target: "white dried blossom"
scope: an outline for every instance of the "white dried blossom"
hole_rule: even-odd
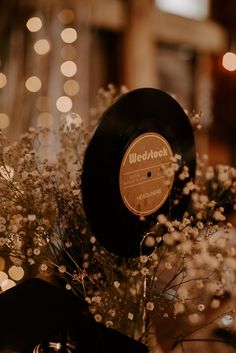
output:
[[[120,286],[120,282],[118,281],[114,281],[114,286],[115,288],[119,288]]]
[[[146,307],[148,311],[153,311],[155,306],[153,302],[147,302]]]
[[[133,314],[129,312],[127,318],[128,316],[128,319],[132,321],[134,317],[134,315]]]
[[[95,313],[94,318],[96,322],[101,322],[102,320],[102,316],[100,314],[96,314]]]
[[[201,312],[205,310],[205,305],[203,304],[198,304],[197,309],[197,310]]]

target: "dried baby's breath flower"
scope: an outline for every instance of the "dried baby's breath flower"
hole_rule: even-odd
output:
[[[205,310],[205,305],[203,304],[198,304],[197,308],[199,312],[200,311],[201,312]]]
[[[148,311],[153,311],[155,306],[153,302],[147,302],[146,307]]]
[[[110,320],[107,320],[105,323],[105,324],[107,327],[111,327],[114,326],[114,322]]]
[[[172,268],[172,264],[169,262],[165,262],[165,267],[167,270],[171,270]]]
[[[0,247],[3,247],[6,243],[6,239],[2,237],[0,237]]]
[[[144,275],[144,276],[149,274],[149,269],[146,267],[145,267],[141,269],[141,274]]]
[[[134,315],[133,314],[129,312],[127,318],[128,316],[128,319],[132,321],[134,317]]]
[[[28,220],[31,221],[31,222],[36,220],[36,215],[32,214],[31,214],[27,216]]]
[[[156,241],[154,237],[149,235],[149,237],[148,235],[145,239],[145,245],[148,247],[154,247],[156,243]]]
[[[157,216],[157,219],[160,224],[165,224],[167,221],[167,217],[165,215],[161,214]]]
[[[96,243],[96,239],[93,235],[90,239],[91,244],[95,244]]]
[[[121,287],[120,286],[120,282],[119,281],[115,281],[114,283],[114,287],[117,288]]]
[[[148,257],[144,255],[142,256],[140,256],[140,262],[144,264],[145,263],[147,263],[148,259]]]
[[[101,322],[102,320],[102,316],[100,314],[96,314],[95,313],[94,318],[96,322]]]
[[[42,265],[41,263],[40,269],[43,271],[47,271],[48,267],[47,265],[43,263]]]
[[[66,271],[66,266],[65,265],[61,265],[58,267],[58,271],[61,273],[65,273]]]
[[[220,210],[216,210],[215,212],[214,210],[213,217],[216,221],[224,221],[226,218],[225,217]]]
[[[59,133],[60,141],[59,153],[54,162],[43,160],[38,153],[41,131],[31,130],[14,145],[9,145],[0,139],[5,164],[14,169],[14,176],[7,180],[0,176],[0,240],[1,251],[8,251],[10,255],[9,262],[34,267],[26,272],[47,271],[47,275],[62,277],[66,287],[85,299],[92,314],[105,324],[132,336],[135,331],[137,337],[147,336],[149,332],[143,332],[143,328],[150,327],[148,309],[154,310],[158,317],[174,317],[179,314],[192,323],[200,323],[207,310],[207,306],[214,308],[220,306],[220,298],[226,293],[235,293],[236,273],[236,254],[234,238],[234,226],[228,225],[226,210],[236,208],[236,170],[223,166],[208,167],[205,156],[199,157],[195,183],[189,179],[189,171],[179,154],[171,158],[167,168],[163,168],[163,174],[174,175],[177,171],[177,184],[184,184],[183,191],[176,189],[176,195],[168,200],[169,206],[168,210],[158,215],[155,223],[154,215],[151,231],[147,229],[141,243],[151,247],[150,254],[128,259],[119,258],[102,247],[91,232],[84,214],[81,189],[81,178],[84,152],[95,125],[84,128],[83,124]],[[98,121],[100,115],[123,91],[111,85],[107,90],[100,90],[98,108],[93,110],[94,123]],[[182,198],[187,199],[189,195],[189,200],[184,216],[176,218],[172,208],[177,211]],[[200,123],[200,113],[194,117],[196,128]],[[148,217],[141,217],[144,225],[148,222]],[[103,222],[106,224],[106,214]],[[196,307],[196,313],[191,312]]]
[[[34,255],[38,256],[40,253],[41,252],[39,248],[35,248],[33,251]]]
[[[67,291],[68,290],[71,290],[72,288],[70,284],[68,282],[65,287]]]

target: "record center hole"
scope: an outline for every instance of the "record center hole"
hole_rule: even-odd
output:
[[[150,176],[151,178],[152,173],[149,171],[147,174],[148,179]]]

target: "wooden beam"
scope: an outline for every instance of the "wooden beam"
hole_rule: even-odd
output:
[[[98,28],[106,29],[114,31],[120,31],[124,29],[127,23],[127,10],[126,6],[122,1],[118,0],[78,0],[78,17],[80,21],[86,22],[91,26]],[[86,19],[84,18],[84,14],[86,14]]]
[[[200,21],[187,18],[171,14],[161,12],[157,10],[153,13],[152,28],[154,35],[158,40],[163,42],[181,44],[179,43],[187,44],[193,46],[197,50],[201,52],[210,53],[216,53],[226,49],[227,41],[226,33],[220,25],[215,22],[208,20]]]
[[[198,51],[208,53],[214,53],[222,51],[226,49],[226,33],[222,27],[215,22],[209,20],[201,21],[190,19],[167,13],[162,12],[155,8],[152,12],[152,16],[151,21],[147,24],[154,40],[169,43],[184,44],[188,44],[192,46]],[[89,21],[91,26],[111,30],[120,31],[124,30],[129,26],[128,9],[129,2],[125,2],[118,0],[82,0],[79,4],[78,12],[80,13],[80,8],[86,6],[90,8],[90,17]]]
[[[124,46],[123,55],[124,53],[123,68],[124,69],[123,76],[124,84],[131,89],[148,86],[149,87],[155,87],[157,84],[156,64],[155,55],[155,48],[153,44],[152,32],[149,24],[153,8],[153,0],[131,0],[129,8],[129,24],[126,28],[123,42]]]

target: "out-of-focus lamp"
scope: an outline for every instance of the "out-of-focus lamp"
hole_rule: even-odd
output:
[[[235,54],[232,52],[226,52],[223,57],[222,62],[222,64],[225,69],[229,71],[235,71],[236,69],[236,54]]]

